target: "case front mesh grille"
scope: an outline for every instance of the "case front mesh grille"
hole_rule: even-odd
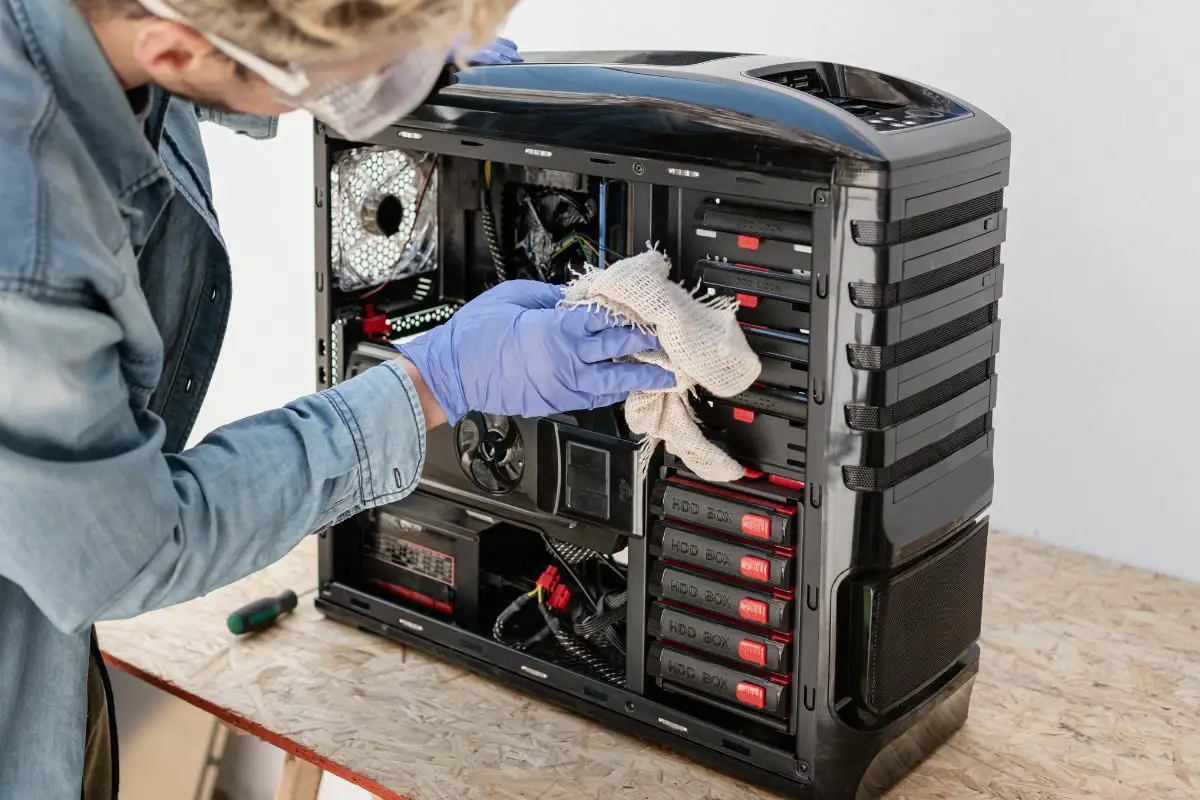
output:
[[[945,550],[889,581],[874,587],[871,608],[870,648],[865,687],[867,704],[878,711],[888,710],[908,698],[947,669],[978,640],[980,635],[988,532],[985,522]]]
[[[860,466],[843,466],[843,476],[846,486],[853,491],[864,492],[880,492],[889,489],[944,460],[988,433],[991,427],[991,411],[940,440],[916,451],[890,465],[880,468]]]
[[[989,359],[965,370],[940,383],[891,405],[885,407],[850,405],[845,408],[847,423],[851,429],[862,431],[881,431],[920,415],[989,380],[993,374],[994,358]]]
[[[955,341],[985,328],[996,320],[997,304],[993,303],[950,322],[914,337],[889,346],[851,344],[847,346],[849,361],[854,368],[865,370],[886,370],[928,354]]]
[[[930,272],[894,284],[877,284],[858,282],[850,284],[849,289],[852,302],[856,307],[874,309],[887,308],[920,298],[985,272],[999,265],[1000,247],[996,247]]]
[[[952,206],[894,222],[852,222],[852,235],[857,244],[870,247],[890,246],[918,239],[988,215],[1000,212],[1003,208],[1003,189],[995,192]]]

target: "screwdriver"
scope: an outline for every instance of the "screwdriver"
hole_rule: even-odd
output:
[[[297,595],[290,589],[277,596],[264,598],[254,601],[227,616],[227,626],[229,631],[235,635],[242,635],[260,631],[272,626],[281,616],[296,609],[298,600]]]

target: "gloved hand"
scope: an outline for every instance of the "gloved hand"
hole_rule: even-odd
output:
[[[523,59],[515,42],[502,37],[498,37],[486,47],[468,58],[468,63],[478,65],[491,65],[509,63],[522,63]],[[457,59],[461,44],[456,44],[448,56],[447,63],[454,63]]]
[[[630,392],[674,387],[675,375],[655,365],[636,363],[613,363],[613,359],[660,348],[656,337],[620,323],[601,310],[555,308],[562,295],[563,287],[527,280],[511,280],[486,291],[460,309],[447,323],[396,347],[415,366],[453,426],[469,411],[511,416],[531,417],[603,407],[623,401]]]

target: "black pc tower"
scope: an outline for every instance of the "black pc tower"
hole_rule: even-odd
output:
[[[962,100],[909,80],[845,65],[732,53],[588,52],[527,54],[525,63],[453,70],[422,107],[370,141],[348,141],[319,125],[315,129],[317,384],[326,389],[394,355],[393,343],[437,325],[486,288],[513,278],[563,282],[583,263],[604,266],[655,243],[670,256],[677,279],[699,291],[737,296],[739,322],[764,365],[758,384],[732,400],[698,396],[695,409],[709,435],[745,466],[745,478],[732,484],[707,484],[661,449],[642,481],[620,407],[532,420],[470,414],[457,426],[431,431],[422,480],[410,499],[344,520],[322,534],[318,607],[328,616],[438,655],[792,797],[828,800],[876,798],[964,724],[976,673],[993,471],[993,427],[1010,137],[1002,125]]]

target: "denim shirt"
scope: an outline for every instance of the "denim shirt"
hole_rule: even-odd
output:
[[[79,798],[83,762],[89,634],[95,621],[127,617],[199,596],[270,564],[290,551],[306,534],[374,505],[401,499],[411,491],[424,465],[424,422],[413,386],[402,370],[390,363],[337,386],[217,430],[191,449],[183,450],[218,356],[230,302],[229,262],[218,228],[195,106],[155,93],[143,121],[135,112],[86,25],[67,0],[0,0],[0,798]],[[271,133],[242,118],[220,120],[251,134]]]

